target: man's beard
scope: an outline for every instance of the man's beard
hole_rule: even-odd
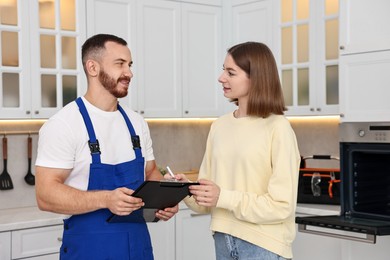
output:
[[[111,94],[117,98],[121,98],[127,96],[128,92],[128,88],[120,89],[117,86],[118,82],[122,80],[126,80],[130,81],[130,78],[125,76],[121,77],[116,80],[105,72],[104,70],[101,70],[99,74],[99,80],[106,90],[108,90]]]

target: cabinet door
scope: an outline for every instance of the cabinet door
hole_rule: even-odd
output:
[[[182,103],[182,74],[181,53],[182,49],[181,44],[181,22],[180,3],[160,0],[146,0],[139,1],[137,25],[137,49],[139,60],[135,61],[134,66],[137,66],[138,74],[137,89],[138,87],[138,104],[139,112],[146,117],[182,117]]]
[[[31,96],[32,100],[32,118],[48,118],[64,106],[85,92],[86,88],[84,73],[81,62],[81,46],[85,39],[85,2],[73,0],[65,1],[56,0],[54,1],[30,1],[30,13],[31,17],[30,21],[31,57],[31,84],[33,84]]]
[[[374,122],[377,121],[384,121],[388,122],[390,117],[390,104],[389,100],[390,94],[390,51],[385,51],[381,52],[377,52],[348,55],[344,55],[340,57],[340,104],[341,120],[345,122],[362,121]]]
[[[21,258],[50,254],[58,253],[61,245],[63,226],[61,225],[57,225],[55,226],[51,226],[39,228],[25,229],[12,232],[12,257],[16,259]]]
[[[83,72],[81,64],[81,43],[85,38],[85,19],[84,15],[85,7],[84,1],[71,0],[67,1],[54,0],[52,1],[4,1],[0,2],[1,20],[0,28],[1,34],[2,65],[0,70],[1,88],[2,97],[0,101],[1,110],[0,115],[3,118],[48,118],[69,102],[73,100],[87,88],[82,76]]]
[[[175,259],[175,219],[173,218],[166,222],[164,221],[160,221],[156,223],[148,223],[148,227],[150,234],[152,242],[154,258],[156,259]]]
[[[11,259],[11,232],[1,232],[0,235],[0,260],[7,260]]]
[[[221,67],[223,60],[221,53],[223,51],[221,43],[222,33],[222,7],[190,4],[182,4],[182,47],[183,81],[182,85],[183,89],[183,117],[204,117],[219,116],[223,114],[228,101],[223,95],[222,87],[218,80],[219,74],[222,72]]]
[[[328,260],[330,259],[335,260],[345,260],[345,258],[342,258],[341,251],[341,243],[339,239],[318,235],[297,232],[296,237],[292,245],[293,251],[293,260]]]
[[[1,15],[0,20],[0,55],[1,59],[0,68],[0,118],[26,118],[30,117],[31,111],[31,86],[30,69],[29,65],[30,61],[29,16],[29,9],[30,1],[25,1],[22,6],[21,1],[0,1],[0,8]]]
[[[232,7],[232,20],[231,18],[232,25],[228,28],[233,28],[232,34],[233,38],[233,45],[243,42],[250,41],[254,41],[261,42],[267,45],[272,51],[274,48],[273,42],[275,27],[275,23],[278,20],[273,20],[273,10],[272,1],[267,0],[265,1],[257,1],[252,3],[246,4],[237,5]]]
[[[176,259],[196,260],[203,259],[211,260],[215,259],[215,255],[214,242],[209,226],[210,226],[210,215],[202,215],[194,213],[191,209],[181,209],[176,215]]]
[[[377,236],[376,244],[363,243],[354,241],[344,240],[342,242],[342,260],[365,260],[369,259],[382,260],[389,260],[389,254],[390,236]]]
[[[138,76],[137,67],[138,60],[137,56],[138,52],[136,46],[136,0],[87,0],[87,36],[90,37],[96,34],[103,33],[113,34],[126,40],[131,51],[132,58],[135,64],[132,68],[134,75],[131,82],[128,96],[120,99],[120,103],[127,105],[137,111],[137,80]]]
[[[388,26],[390,23],[390,16],[388,15],[390,8],[390,1],[386,0],[373,0],[369,1],[363,0],[345,0],[340,2],[340,54],[346,54],[386,50],[390,50],[390,27]]]

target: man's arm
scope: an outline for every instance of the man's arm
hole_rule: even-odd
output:
[[[153,180],[158,181],[163,179],[163,177],[158,168],[155,161],[156,160],[146,161],[145,174],[145,179],[148,180]]]
[[[141,199],[130,196],[134,191],[126,188],[121,188],[111,191],[82,191],[64,184],[66,179],[69,175],[71,170],[65,169],[50,168],[37,166],[36,169],[36,197],[38,206],[41,210],[70,215],[88,213],[100,209],[107,208],[113,213],[120,215],[127,215],[143,206],[143,203]]]

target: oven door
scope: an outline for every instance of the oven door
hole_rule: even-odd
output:
[[[341,194],[341,211],[340,216],[330,216],[296,217],[296,223],[298,223],[299,231],[349,239],[371,243],[375,243],[377,235],[390,235],[390,143],[340,143]]]

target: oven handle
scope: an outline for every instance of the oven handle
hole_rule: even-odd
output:
[[[328,232],[323,231],[311,230],[307,229],[307,225],[305,224],[298,224],[298,231],[301,232],[305,233],[314,234],[332,237],[337,238],[346,239],[354,241],[369,243],[374,244],[376,243],[376,235],[370,234],[365,234],[366,236],[366,238],[357,237],[348,235],[345,235]],[[349,231],[344,231],[347,232]]]

